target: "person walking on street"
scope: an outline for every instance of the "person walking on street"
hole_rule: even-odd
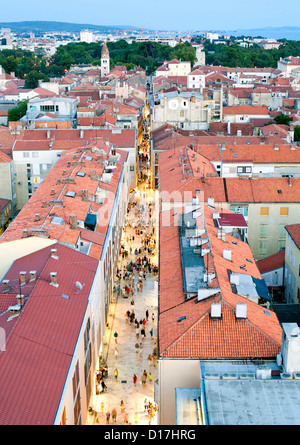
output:
[[[149,382],[151,385],[152,381],[152,376],[151,371],[148,376]]]
[[[118,377],[118,372],[117,367],[114,371],[115,381],[117,381]]]
[[[133,379],[133,383],[136,387],[137,378],[136,374],[134,374]]]
[[[119,358],[118,357],[118,350],[116,346],[115,348],[115,353],[114,351],[115,359]]]
[[[115,343],[117,343],[118,334],[116,330],[114,333]]]
[[[115,423],[116,421],[117,416],[117,412],[115,408],[113,408],[112,411],[112,422]]]
[[[123,401],[122,399],[120,403],[121,413],[124,414],[125,410],[125,406]]]
[[[110,411],[106,412],[106,424],[109,424],[110,418],[110,412],[108,412]]]
[[[151,328],[150,333],[151,339],[153,339],[153,328]]]

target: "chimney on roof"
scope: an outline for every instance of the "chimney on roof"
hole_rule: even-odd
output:
[[[91,179],[96,179],[96,169],[91,169],[90,171],[90,175]]]
[[[53,249],[51,249],[51,258],[58,259],[57,253],[57,249],[55,248]]]
[[[26,271],[22,271],[19,273],[19,277],[20,285],[24,285],[26,282]]]
[[[44,200],[42,202],[42,207],[46,207],[47,206],[47,202],[48,201]]]
[[[4,280],[2,281],[3,287],[3,292],[7,292],[10,288],[9,285],[10,281],[8,280]]]
[[[17,303],[22,309],[22,307],[24,303],[24,295],[20,294],[19,293],[16,297],[17,299]]]
[[[214,207],[214,198],[213,197],[209,197],[207,201],[208,206],[215,208]]]
[[[36,271],[32,271],[28,272],[30,273],[30,282],[37,280],[36,279]]]
[[[231,255],[232,257],[231,253],[232,255],[231,249],[223,249],[223,258],[229,261],[231,261]]]
[[[35,214],[35,221],[39,221],[40,219],[40,214],[36,213],[38,214]]]
[[[55,189],[53,188],[52,187],[50,195],[54,195],[55,193]]]
[[[83,139],[84,135],[84,131],[82,128],[80,131],[80,138]]]
[[[50,280],[51,278],[50,285],[56,286],[54,287],[58,287],[57,280],[57,272],[51,272],[50,275]]]
[[[247,317],[247,303],[243,303],[241,302],[236,304],[236,319],[246,319]]]
[[[231,133],[231,127],[230,129],[231,125],[230,120],[227,124],[227,132],[229,136]]]
[[[67,170],[65,169],[64,168],[62,174],[65,175],[66,175]]]
[[[84,201],[88,201],[88,189],[83,189],[81,190],[82,194],[82,200]]]
[[[47,131],[47,139],[50,139],[51,135],[51,131],[49,128]]]
[[[67,167],[70,167],[71,165],[71,161],[69,159],[67,162]]]
[[[221,302],[211,303],[211,314],[210,312],[211,318],[221,318]]]
[[[230,284],[239,285],[239,274],[233,273],[231,273],[230,278]]]
[[[28,237],[28,229],[23,229],[23,233],[22,237],[24,238]]]
[[[78,227],[77,216],[76,214],[72,214],[71,216],[70,214],[70,228],[73,229],[77,229]]]

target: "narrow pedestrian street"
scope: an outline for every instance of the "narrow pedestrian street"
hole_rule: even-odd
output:
[[[123,230],[117,274],[115,281],[114,297],[110,305],[106,333],[107,339],[102,361],[108,365],[108,373],[103,379],[105,386],[104,391],[100,384],[92,400],[93,415],[88,416],[88,425],[123,425],[127,424],[138,425],[156,425],[157,407],[154,401],[154,388],[157,377],[157,310],[158,256],[157,252],[158,242],[158,210],[157,193],[150,188],[149,136],[144,138],[139,151],[139,171],[138,186],[131,192],[128,206],[126,224]]]

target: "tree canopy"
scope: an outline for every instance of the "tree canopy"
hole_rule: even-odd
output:
[[[68,70],[72,64],[90,64],[95,66],[101,64],[101,57],[102,43],[71,42],[66,45],[59,46],[54,54],[50,57],[46,57],[43,51],[39,50],[35,53],[25,50],[17,49],[0,51],[0,64],[7,73],[14,72],[16,76],[23,79],[29,77],[33,82],[34,75],[29,73],[34,72],[41,73],[48,77],[60,77]],[[110,64],[112,68],[118,65],[125,65],[129,70],[138,65],[145,69],[147,74],[151,75],[164,61],[171,60],[175,58],[184,61],[190,61],[193,67],[196,59],[195,48],[188,42],[180,43],[174,47],[149,41],[143,42],[133,41],[129,44],[126,40],[122,39],[116,42],[107,42],[110,55]],[[231,67],[267,67],[276,68],[278,59],[292,55],[300,56],[300,41],[281,39],[282,45],[277,49],[266,50],[255,44],[246,48],[238,45],[237,38],[224,44],[216,44],[204,41],[204,49],[206,56],[206,63],[212,65],[219,65]],[[200,39],[194,38],[193,42],[200,43]]]

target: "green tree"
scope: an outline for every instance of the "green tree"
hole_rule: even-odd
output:
[[[300,126],[295,126],[294,129],[294,141],[300,141]]]
[[[26,114],[27,110],[27,108],[28,100],[22,100],[24,101],[20,101],[17,106],[8,110],[8,122],[13,121],[18,121]]]
[[[39,84],[39,80],[42,80],[48,82],[49,80],[49,79],[46,75],[42,73],[38,73],[37,71],[30,71],[26,77],[25,84],[25,88],[32,89],[37,88]]]
[[[276,123],[277,124],[289,125],[292,119],[293,118],[287,115],[282,114],[277,116],[274,119],[274,120]]]

